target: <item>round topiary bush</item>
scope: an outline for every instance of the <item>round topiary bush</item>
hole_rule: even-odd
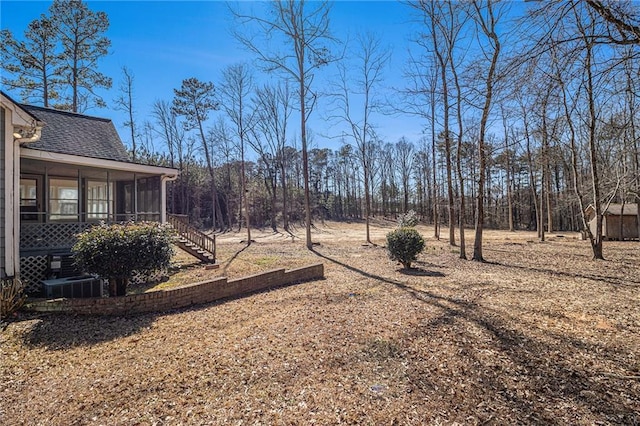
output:
[[[126,294],[126,287],[130,278],[136,273],[148,273],[169,267],[173,252],[172,246],[173,234],[170,227],[156,223],[143,222],[141,223],[115,224],[103,224],[95,226],[77,236],[77,241],[72,249],[76,264],[83,270],[109,279],[109,296],[122,296]]]
[[[387,246],[390,258],[399,262],[407,269],[411,268],[411,263],[417,259],[417,255],[422,252],[425,246],[424,239],[416,229],[409,227],[402,227],[404,228],[399,228],[387,234]]]

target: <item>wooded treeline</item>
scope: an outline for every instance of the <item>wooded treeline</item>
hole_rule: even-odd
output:
[[[406,3],[407,13],[421,29],[411,35],[410,58],[403,70],[389,70],[390,51],[375,34],[361,34],[347,46],[331,35],[330,3],[290,1],[271,3],[265,16],[230,10],[240,24],[254,23],[255,34],[239,33],[235,36],[256,57],[256,63],[227,66],[220,81],[210,82],[187,77],[171,98],[155,102],[152,117],[134,121],[133,76],[126,68],[118,106],[129,112],[133,160],[178,168],[181,176],[170,187],[169,212],[188,215],[194,223],[221,230],[237,227],[270,227],[274,230],[325,219],[364,219],[368,223],[369,217],[394,217],[413,208],[425,222],[434,223],[437,238],[444,228],[451,245],[461,245],[461,257],[465,257],[465,229],[475,229],[474,260],[482,260],[482,227],[537,230],[541,240],[548,231],[583,230],[592,244],[595,258],[602,258],[602,214],[609,202],[640,203],[639,76],[640,22],[638,5],[629,1],[572,0],[527,3],[525,15],[514,19],[513,2],[481,0],[465,2],[418,1]],[[385,140],[375,121],[386,114],[406,114],[424,123],[424,136],[418,140]],[[405,86],[394,88],[394,97],[385,96],[385,72],[403,72]],[[342,140],[338,150],[315,147],[313,130]],[[586,225],[586,206],[594,205],[599,227],[594,234]],[[327,129],[309,129],[307,119],[312,112],[326,118]],[[320,89],[314,78],[320,70],[332,70],[330,83]],[[322,94],[325,111],[314,111]]]

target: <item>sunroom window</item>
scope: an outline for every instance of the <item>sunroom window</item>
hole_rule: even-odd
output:
[[[20,205],[21,221],[39,221],[38,208],[38,202],[37,179],[33,178],[20,178]]]
[[[114,208],[113,200],[114,188],[113,183],[109,183],[101,181],[87,181],[87,220],[104,220],[108,219],[109,214],[114,212]]]
[[[78,212],[79,196],[78,183],[77,179],[50,178],[49,183],[49,206],[50,220],[55,221],[79,221]]]

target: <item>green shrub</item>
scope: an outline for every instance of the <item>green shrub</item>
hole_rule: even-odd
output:
[[[422,252],[425,246],[425,243],[423,238],[418,231],[410,227],[402,227],[387,234],[387,246],[390,258],[400,262],[404,268],[408,269],[411,267],[411,263],[417,259],[417,255]]]
[[[97,225],[78,235],[76,244],[72,248],[76,264],[84,271],[109,279],[109,296],[121,296],[126,294],[126,287],[131,277],[136,273],[147,273],[167,268],[170,264],[173,251],[171,244],[173,239],[171,228],[157,223],[144,222],[124,224]]]

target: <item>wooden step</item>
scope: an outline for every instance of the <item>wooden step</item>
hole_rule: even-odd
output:
[[[183,250],[202,261],[207,263],[211,263],[215,262],[215,258],[213,254],[201,248],[198,248],[192,244],[187,245],[178,243],[178,246]]]
[[[208,236],[195,228],[182,218],[175,216],[170,216],[169,221],[178,234],[176,245],[188,253],[206,263],[215,263],[215,236]],[[209,249],[202,247],[194,241],[202,241],[210,243],[212,242],[213,252],[209,251]]]

